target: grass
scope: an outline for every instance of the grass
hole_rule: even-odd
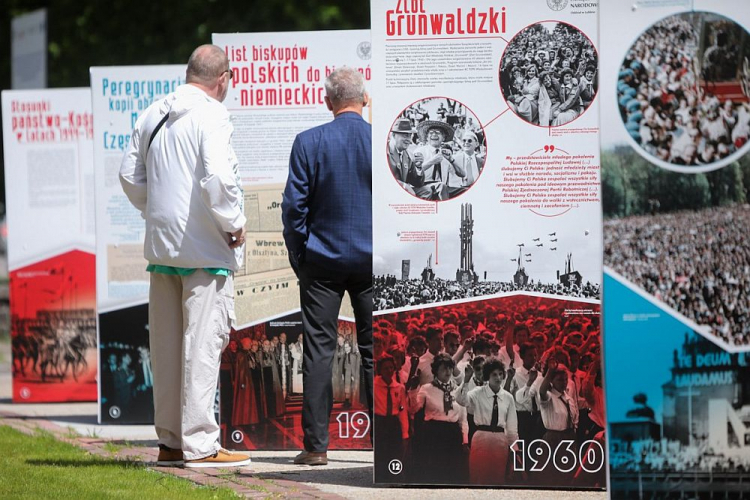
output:
[[[237,499],[237,494],[228,488],[215,488],[198,486],[189,481],[151,471],[139,462],[111,460],[92,455],[72,445],[57,441],[49,432],[39,432],[34,436],[28,436],[6,426],[0,426],[0,499],[33,499],[40,498],[73,499],[174,499],[186,500],[195,499]]]
[[[92,428],[87,430],[87,437],[90,438],[94,439],[98,439],[101,437],[98,432],[95,428]]]
[[[112,441],[108,441],[103,446],[104,450],[111,454],[117,454],[121,450],[131,446],[126,442],[122,443],[117,443]]]

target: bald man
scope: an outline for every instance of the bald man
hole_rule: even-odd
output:
[[[153,361],[155,424],[159,446],[158,465],[184,465],[188,467],[236,467],[250,463],[249,455],[229,452],[219,446],[219,427],[214,416],[213,407],[222,351],[227,345],[234,316],[233,274],[242,264],[245,218],[237,160],[230,144],[233,129],[227,109],[223,104],[232,75],[226,55],[218,46],[204,45],[195,49],[188,62],[185,84],[144,111],[137,121],[120,169],[121,185],[130,201],[142,214],[146,222],[144,253],[150,274],[149,320],[151,357]]]

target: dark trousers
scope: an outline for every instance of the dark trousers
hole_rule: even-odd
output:
[[[338,335],[338,316],[344,293],[349,292],[354,311],[357,333],[357,340],[365,382],[364,390],[372,422],[373,385],[372,332],[372,274],[370,268],[364,273],[349,273],[329,270],[311,263],[303,263],[299,268],[300,293],[303,327],[303,382],[304,386],[302,420],[305,450],[312,452],[326,452],[329,444],[329,421],[333,403],[332,370]]]
[[[539,412],[517,411],[518,427],[518,432],[519,438],[525,440],[527,444],[537,439],[540,439],[546,432],[541,420],[541,415]]]

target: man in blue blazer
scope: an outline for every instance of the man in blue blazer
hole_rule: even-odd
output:
[[[345,292],[349,293],[355,313],[358,347],[361,355],[368,408],[372,409],[372,251],[371,126],[361,116],[368,99],[362,75],[353,68],[343,67],[331,73],[325,81],[327,107],[334,115],[333,121],[300,133],[295,139],[290,156],[289,173],[282,204],[283,233],[289,254],[289,260],[299,279],[304,338],[303,353],[303,382],[304,388],[302,422],[304,434],[304,449],[295,459],[295,463],[309,465],[327,465],[328,430],[332,404],[332,365],[337,342],[338,313]]]

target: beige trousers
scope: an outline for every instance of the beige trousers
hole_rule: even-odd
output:
[[[219,449],[219,428],[214,415],[214,403],[219,371],[221,353],[228,343],[230,326],[235,322],[233,277],[215,276],[200,269],[188,276],[151,273],[149,314],[150,344],[154,383],[155,426],[159,443],[175,449],[182,449],[185,459],[192,460],[212,455]]]

